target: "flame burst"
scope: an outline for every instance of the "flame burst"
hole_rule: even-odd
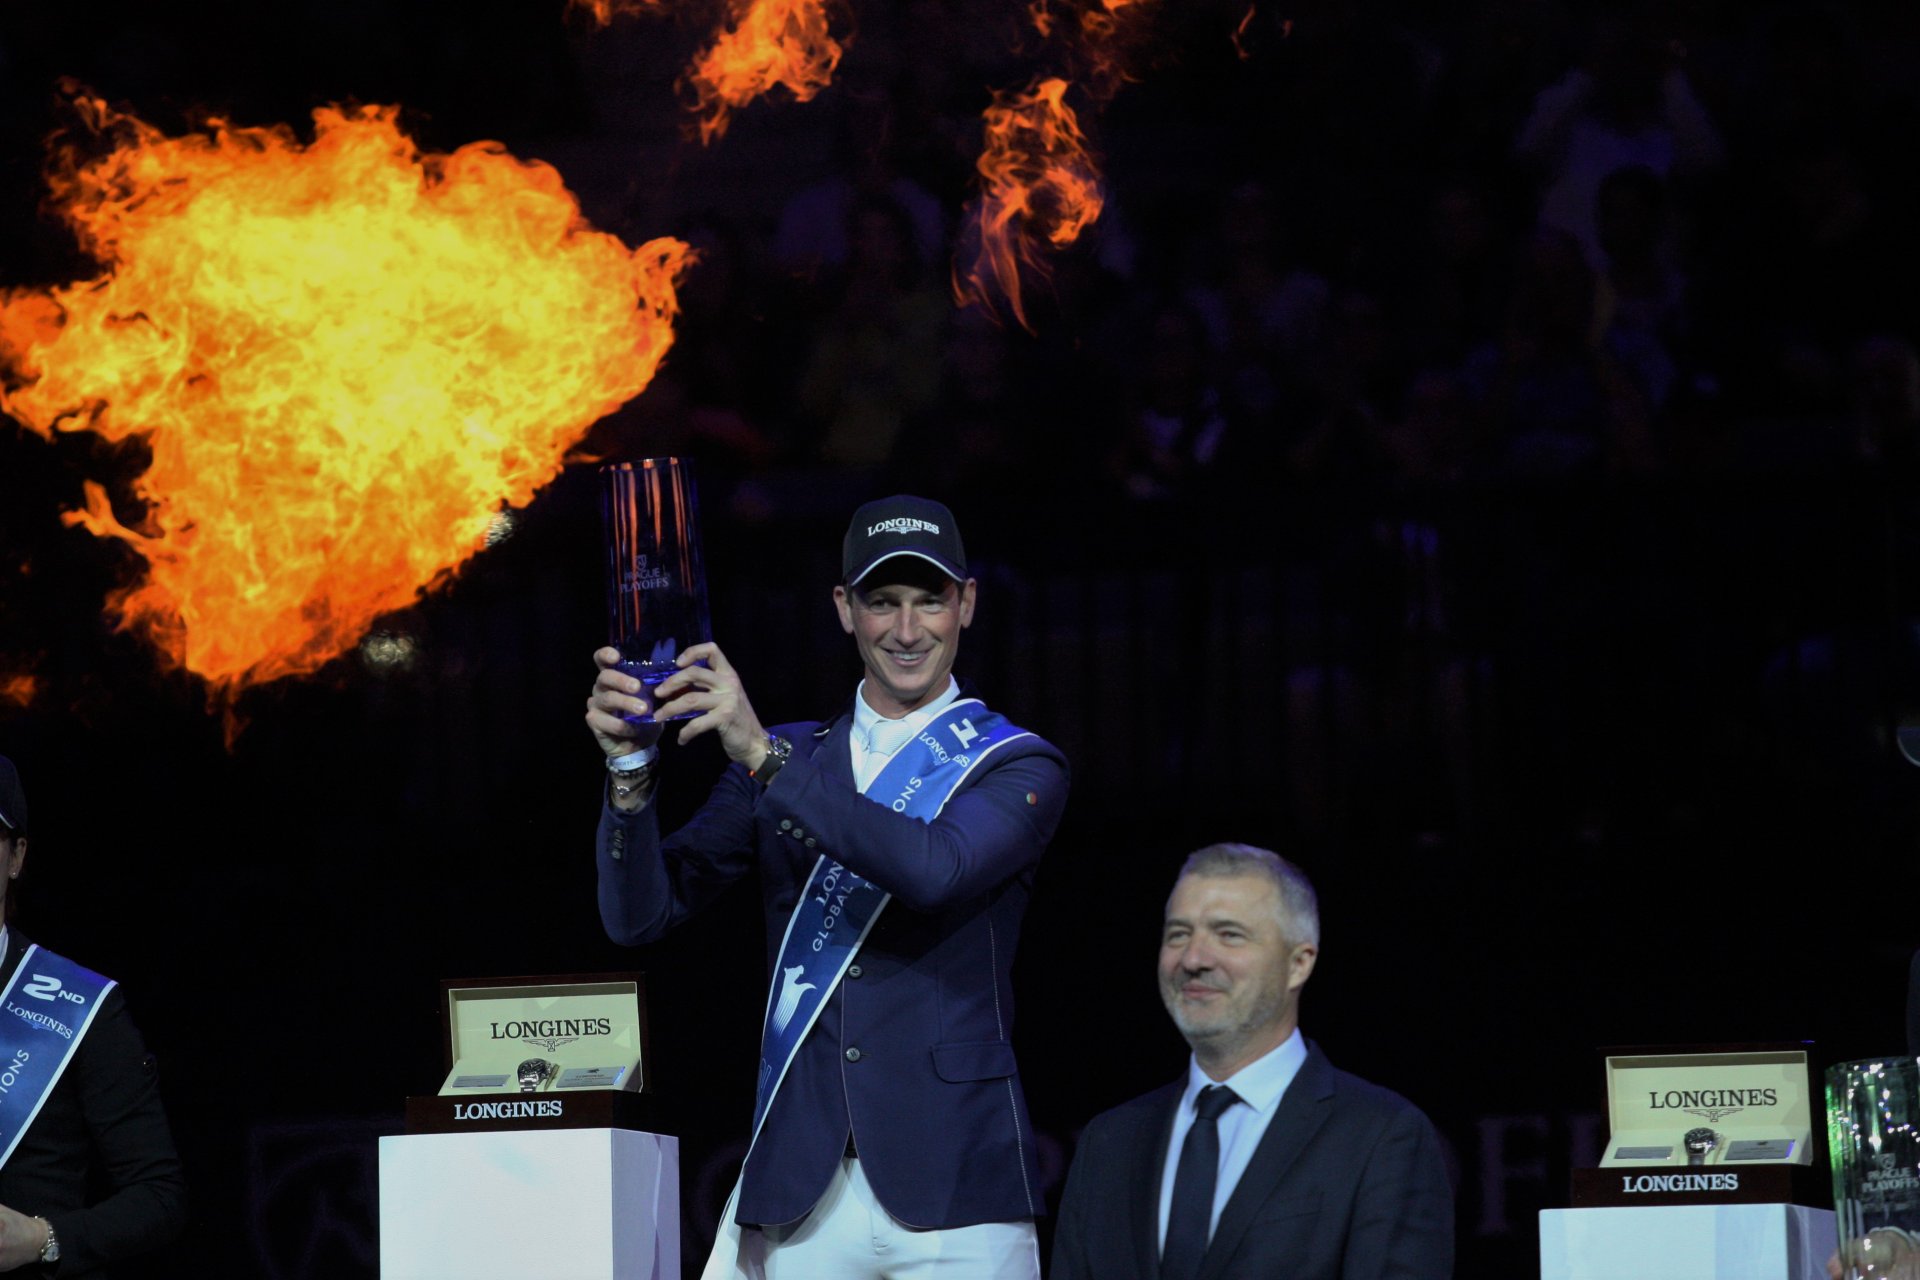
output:
[[[113,148],[99,158],[55,157],[53,202],[104,270],[97,279],[44,291],[0,294],[0,407],[37,432],[92,430],[110,439],[145,436],[153,461],[136,488],[148,511],[134,528],[120,522],[99,485],[69,521],[129,544],[148,562],[143,578],[108,601],[123,627],[138,627],[171,660],[202,676],[225,707],[247,685],[314,670],[352,647],[377,616],[406,605],[481,549],[500,505],[527,503],[592,423],[644,389],[671,341],[675,281],[687,261],[686,245],[659,239],[634,250],[587,226],[556,171],[479,142],[449,154],[421,154],[397,125],[395,108],[319,109],[309,145],[284,128],[239,128],[222,121],[177,139],[91,100],[76,105]]]
[[[569,7],[586,11],[600,27],[610,26],[616,16],[641,14],[661,8],[666,0],[569,0]]]
[[[1111,40],[1118,32],[1123,13],[1128,10],[1138,11],[1144,0],[1100,0],[1099,7],[1088,9],[1082,16],[1082,25],[1088,39],[1095,42]]]
[[[1237,26],[1231,38],[1232,43],[1238,58],[1243,61],[1248,60],[1250,56],[1243,43],[1245,35],[1256,14],[1256,5],[1250,5]]]
[[[1100,176],[1073,109],[1064,102],[1068,82],[1057,77],[1044,79],[1027,92],[998,93],[985,114],[985,144],[977,165],[982,192],[968,208],[969,236],[978,243],[970,266],[955,266],[954,287],[958,304],[978,303],[992,312],[995,293],[1004,297],[1022,326],[1030,329],[1021,295],[1022,269],[1045,273],[1041,241],[1057,250],[1072,244],[1102,211]]]
[[[1116,29],[1118,17],[1123,11],[1143,4],[1146,0],[1096,0],[1080,11],[1080,25],[1089,38],[1100,39],[1110,37]],[[1034,0],[1028,9],[1029,19],[1042,37],[1051,38],[1058,23],[1051,10],[1051,0]],[[604,0],[575,0],[580,3],[606,2]]]
[[[826,14],[827,0],[735,0],[731,15],[709,47],[689,70],[687,79],[696,98],[697,128],[703,143],[710,143],[726,132],[732,113],[777,86],[783,86],[801,103],[809,100],[829,84],[843,53],[843,46],[829,34]]]
[[[0,673],[0,703],[12,703],[23,707],[29,705],[37,695],[39,690],[39,680],[30,673],[18,672],[16,673]]]

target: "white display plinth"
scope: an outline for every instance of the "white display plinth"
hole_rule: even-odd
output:
[[[1827,1280],[1826,1261],[1838,1244],[1833,1211],[1779,1203],[1586,1208],[1543,1210],[1540,1216],[1541,1280]]]
[[[499,1131],[381,1137],[379,1143],[380,1273],[384,1280],[675,1280],[680,1276],[678,1138],[621,1128]]]

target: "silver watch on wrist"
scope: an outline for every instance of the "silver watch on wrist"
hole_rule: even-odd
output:
[[[61,1254],[59,1243],[55,1232],[50,1220],[41,1217],[40,1221],[46,1226],[46,1241],[39,1255],[39,1261],[43,1263],[51,1263],[59,1261]]]

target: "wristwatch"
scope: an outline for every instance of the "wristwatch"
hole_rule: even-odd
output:
[[[764,787],[767,786],[791,756],[793,748],[791,742],[777,735],[769,734],[767,741],[767,754],[757,769],[750,771],[750,776]]]
[[[57,1262],[61,1256],[60,1246],[52,1224],[48,1219],[39,1218],[46,1228],[46,1241],[39,1255],[39,1261],[43,1263],[50,1263]]]
[[[1718,1135],[1713,1129],[1705,1127],[1697,1127],[1686,1132],[1683,1138],[1683,1145],[1686,1151],[1689,1166],[1699,1166],[1704,1164],[1706,1157],[1718,1144]]]

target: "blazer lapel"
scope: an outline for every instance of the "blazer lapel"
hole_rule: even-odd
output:
[[[1134,1133],[1135,1148],[1129,1154],[1128,1167],[1144,1170],[1149,1175],[1134,1181],[1130,1219],[1134,1224],[1134,1251],[1140,1277],[1157,1277],[1160,1269],[1160,1200],[1168,1146],[1178,1105],[1186,1084],[1183,1078],[1164,1089]]]
[[[824,774],[852,785],[853,775],[849,743],[853,718],[849,711],[814,730],[812,758]]]
[[[1329,1116],[1334,1080],[1332,1068],[1316,1046],[1309,1042],[1307,1059],[1285,1093],[1252,1158],[1224,1208],[1202,1262],[1198,1280],[1216,1276],[1233,1255],[1257,1212]]]

